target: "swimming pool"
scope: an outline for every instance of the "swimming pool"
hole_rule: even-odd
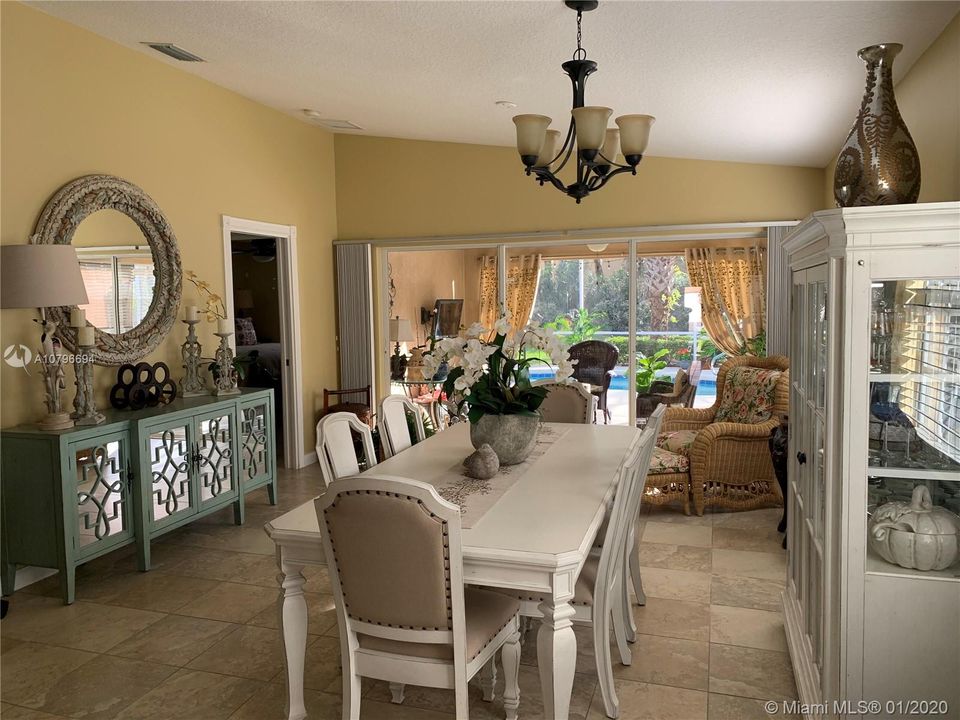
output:
[[[702,378],[697,385],[697,396],[701,398],[704,397],[712,397],[716,395],[716,383],[714,378]],[[625,369],[617,368],[611,382],[610,389],[626,391],[628,388],[627,378],[624,373]],[[552,379],[555,375],[551,370],[543,369],[537,369],[530,373],[531,380],[539,380]],[[664,374],[669,374],[672,376],[675,372],[675,368],[668,368]]]

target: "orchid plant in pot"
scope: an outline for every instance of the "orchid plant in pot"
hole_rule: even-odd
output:
[[[539,407],[548,393],[545,388],[533,385],[530,379],[530,366],[536,362],[548,363],[538,357],[527,357],[525,351],[535,349],[547,354],[550,366],[556,366],[556,382],[566,382],[572,374],[573,366],[563,342],[553,331],[534,322],[522,329],[515,329],[506,315],[497,320],[492,330],[493,340],[486,340],[492,332],[479,323],[475,323],[460,336],[441,339],[423,359],[425,377],[429,376],[445,361],[451,368],[443,386],[448,399],[460,410],[466,406],[470,425],[471,443],[477,448],[486,443],[497,453],[501,465],[516,464],[524,460],[534,447],[540,422]]]

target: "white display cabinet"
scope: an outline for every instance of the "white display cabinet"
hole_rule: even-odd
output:
[[[915,487],[925,485],[934,506],[960,514],[960,202],[831,210],[813,214],[783,240],[791,268],[791,377],[788,503],[788,574],[784,602],[787,638],[802,703],[827,705],[827,717],[906,717],[920,714],[960,719],[960,558],[945,569],[920,570],[885,561],[867,539],[873,513],[888,502],[910,502]],[[935,540],[946,558],[959,536]],[[951,518],[938,510],[939,520]]]

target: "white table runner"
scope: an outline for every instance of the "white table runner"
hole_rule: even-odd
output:
[[[494,477],[484,480],[472,478],[464,474],[464,468],[461,461],[432,477],[424,478],[424,481],[434,486],[441,497],[461,507],[461,525],[463,529],[471,529],[490,508],[494,506],[501,496],[515,484],[551,446],[569,432],[569,428],[548,424],[541,424],[534,449],[524,462],[516,465],[504,466]]]

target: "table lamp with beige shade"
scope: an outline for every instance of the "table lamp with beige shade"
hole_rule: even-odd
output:
[[[75,424],[65,409],[64,396],[64,360],[56,339],[57,323],[47,318],[46,308],[87,304],[88,300],[75,249],[69,245],[45,244],[7,245],[0,248],[0,309],[40,308],[42,330],[39,362],[46,395],[47,415],[39,422],[42,430],[57,430],[71,427]]]
[[[391,380],[403,380],[405,374],[407,363],[407,357],[401,354],[400,349],[400,343],[410,341],[415,339],[410,321],[397,317],[389,319],[389,340],[395,343],[394,354],[390,357]]]

